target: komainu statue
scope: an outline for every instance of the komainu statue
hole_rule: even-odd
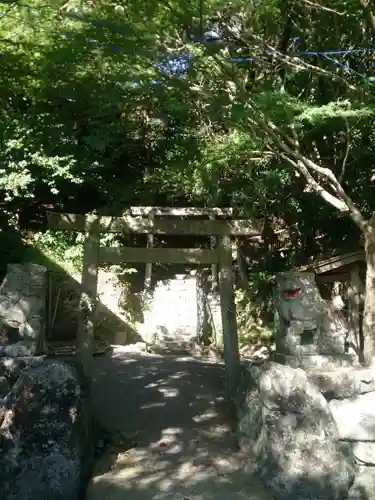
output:
[[[321,367],[331,363],[338,367],[359,364],[357,355],[349,350],[349,342],[350,332],[343,314],[337,306],[322,299],[315,281],[314,273],[293,271],[278,274],[275,292],[275,301],[278,317],[278,323],[276,335],[276,356],[279,362],[297,367],[308,367],[312,364]]]

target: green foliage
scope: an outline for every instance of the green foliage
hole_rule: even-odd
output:
[[[36,248],[50,259],[55,262],[61,263],[63,268],[69,272],[80,272],[82,268],[83,246],[83,240],[84,236],[82,233],[74,234],[69,234],[62,232],[53,232],[49,230],[42,232],[37,232],[33,234],[33,242]]]
[[[343,121],[347,120],[355,124],[359,124],[361,120],[373,120],[375,112],[374,107],[366,105],[361,106],[346,99],[343,100],[332,101],[325,105],[317,105],[308,107],[296,117],[296,121],[301,123],[301,125],[306,124],[310,126],[321,127],[328,124],[334,127],[337,122],[342,125]]]
[[[248,287],[245,289],[240,289],[236,290],[236,303],[237,315],[238,335],[240,346],[245,346],[255,344],[266,344],[271,343],[274,339],[274,310],[272,298],[272,292],[275,276],[269,273],[264,272],[257,274],[251,274],[249,277]]]
[[[254,6],[239,1],[228,5],[218,1],[206,3],[204,16],[201,20],[195,3],[172,2],[146,6],[143,2],[89,4],[77,2],[47,4],[34,0],[28,4],[1,5],[3,46],[1,57],[4,77],[0,91],[4,117],[1,129],[1,157],[2,173],[0,188],[8,202],[26,207],[35,200],[63,208],[73,205],[73,198],[85,196],[82,212],[102,207],[119,212],[130,203],[150,203],[157,199],[167,202],[212,203],[236,203],[254,207],[261,212],[269,210],[269,203],[264,204],[264,192],[273,193],[276,186],[294,182],[270,152],[270,143],[248,123],[248,119],[261,115],[284,127],[295,124],[308,141],[319,129],[322,136],[327,135],[327,127],[334,130],[338,143],[348,120],[353,129],[350,136],[360,133],[361,127],[372,119],[373,106],[358,100],[340,84],[333,88],[328,77],[318,78],[313,71],[305,71],[301,65],[286,64],[284,80],[276,65],[262,56],[261,42],[247,37],[247,30],[262,37],[265,43],[277,46],[282,37],[299,35],[302,30],[307,43],[336,46],[350,39],[345,31],[326,29],[334,14],[327,14],[324,23],[321,11],[273,0]],[[215,18],[225,28],[234,13],[240,21],[244,30],[239,42],[230,41],[214,50],[183,40],[182,33],[184,29],[196,38],[201,24],[208,30]],[[170,78],[159,74],[153,63],[166,54],[177,55],[189,51],[196,59],[185,79]],[[359,13],[358,7],[341,2],[337,10],[347,10],[345,26],[349,28],[351,39],[356,40],[365,20],[355,23]],[[225,56],[258,55],[262,62],[250,65],[226,63]],[[317,66],[331,73],[333,79],[341,70],[322,58]],[[291,12],[295,27],[289,35],[285,9]],[[255,69],[255,83],[249,80],[249,69]],[[164,85],[151,85],[152,78],[162,81]]]
[[[338,62],[323,56],[293,57],[294,52],[333,50],[372,47],[375,34],[359,1],[335,0],[316,6],[291,0],[270,0],[259,2],[208,0],[200,13],[198,2],[175,0],[167,2],[53,1],[32,0],[28,2],[0,3],[0,196],[2,212],[0,253],[3,262],[25,258],[31,246],[22,244],[21,229],[31,229],[30,243],[57,260],[79,270],[82,253],[82,236],[46,232],[45,209],[84,213],[96,210],[113,214],[123,213],[130,205],[232,205],[242,214],[266,217],[275,232],[259,251],[254,250],[253,241],[243,241],[250,268],[265,269],[271,274],[307,259],[312,254],[329,253],[341,245],[345,249],[357,245],[358,233],[347,218],[341,216],[316,195],[307,191],[304,179],[298,176],[282,155],[280,145],[261,123],[271,123],[278,139],[292,138],[306,157],[332,170],[365,216],[374,212],[373,182],[375,158],[374,95],[370,79],[373,73],[373,58],[368,53],[346,54]],[[253,330],[248,322],[259,308],[258,291],[269,278],[250,279],[251,287],[239,299],[241,331]],[[160,73],[154,62],[190,52],[192,63],[185,77],[177,78]],[[203,32],[220,26],[223,40],[199,45]],[[228,59],[241,57],[252,59],[235,64]],[[281,239],[281,229],[288,231],[288,245]],[[267,299],[261,295],[260,304],[268,311]],[[110,235],[104,244],[120,244]]]

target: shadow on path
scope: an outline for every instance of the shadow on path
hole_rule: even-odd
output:
[[[229,406],[225,400],[224,383],[224,369],[222,365],[209,363],[191,358],[180,358],[176,356],[154,356],[135,353],[128,353],[94,360],[93,394],[94,408],[99,418],[106,427],[129,432],[139,432],[138,446],[118,456],[113,468],[107,473],[93,478],[88,490],[87,500],[166,500],[255,499],[265,500],[270,498],[255,480],[245,473],[241,456],[237,449],[234,423],[230,418]]]

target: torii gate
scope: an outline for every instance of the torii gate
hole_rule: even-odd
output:
[[[212,266],[212,273],[218,272],[219,287],[227,386],[230,397],[235,395],[238,381],[239,369],[239,358],[232,261],[232,251],[231,236],[259,236],[262,231],[262,222],[250,220],[216,220],[215,216],[226,217],[233,215],[231,209],[214,208],[131,207],[134,215],[126,214],[120,217],[105,216],[93,214],[82,215],[65,213],[47,212],[48,222],[50,229],[85,233],[82,278],[82,287],[84,291],[81,297],[80,315],[77,336],[77,354],[86,375],[90,376],[90,370],[94,339],[94,329],[95,307],[97,299],[97,278],[100,264],[110,264],[146,262],[146,288],[151,278],[151,263],[192,264],[207,264]],[[161,234],[203,236],[211,237],[211,249],[183,248],[176,249],[166,248],[152,248],[153,236]],[[148,247],[100,247],[100,237],[101,232],[148,234]],[[190,216],[206,216],[210,219],[181,219]]]

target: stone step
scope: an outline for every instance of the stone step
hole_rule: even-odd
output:
[[[149,345],[149,351],[159,354],[165,354],[169,353],[178,354],[190,354],[194,346],[194,342],[190,339],[191,340],[159,340],[159,341]]]

